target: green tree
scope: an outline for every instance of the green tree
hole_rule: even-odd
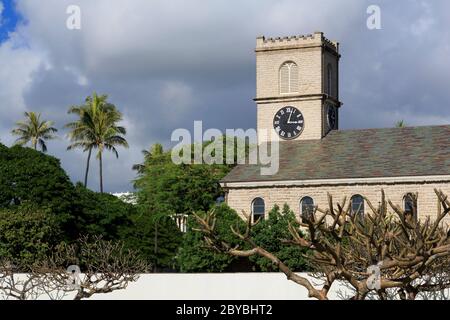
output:
[[[173,163],[171,157],[171,150],[165,152],[160,144],[154,144],[149,151],[144,152],[144,162],[133,167],[138,171],[138,176],[135,181],[139,210],[146,219],[147,228],[153,227],[152,233],[154,246],[153,251],[155,256],[159,256],[161,245],[160,237],[167,226],[161,225],[159,221],[172,221],[176,215],[189,215],[194,212],[207,211],[214,205],[219,197],[224,194],[218,181],[227,174],[235,164],[184,164],[178,165]],[[194,153],[195,145],[190,145],[187,149]],[[176,254],[177,248],[172,247],[172,254]],[[207,142],[202,147],[209,146],[213,142]],[[224,151],[223,158],[227,157]],[[151,230],[146,230],[149,235]],[[153,264],[158,268],[158,263]]]
[[[199,211],[208,211],[211,206],[215,204],[218,197],[224,194],[220,186],[219,181],[231,170],[234,165],[220,164],[173,164],[171,157],[171,150],[163,152],[161,146],[156,144],[149,153],[149,156],[145,158],[135,183],[137,189],[138,201],[139,205],[143,206],[149,211],[155,211],[164,212],[168,215],[179,214],[189,214]],[[194,145],[191,145],[191,150],[194,150]],[[204,146],[208,146],[207,142]]]
[[[162,269],[174,269],[174,260],[177,250],[180,245],[182,239],[182,235],[174,220],[166,215],[158,215],[159,219],[155,219],[155,215],[150,214],[147,212],[138,212],[131,216],[132,224],[126,228],[122,228],[121,236],[127,248],[131,249],[139,253],[140,257],[149,263],[153,265],[155,271]]]
[[[25,120],[16,123],[17,127],[11,131],[13,135],[19,136],[16,140],[16,144],[23,146],[24,145],[30,142],[33,149],[37,150],[38,143],[44,153],[47,151],[47,146],[45,142],[47,140],[54,139],[56,136],[53,134],[58,131],[53,126],[54,122],[42,120],[40,119],[41,115],[40,113],[30,112],[24,112]]]
[[[304,271],[308,270],[307,259],[305,258],[307,251],[294,246],[282,242],[284,241],[293,240],[289,228],[289,224],[298,229],[299,225],[296,219],[295,214],[286,203],[281,211],[279,206],[275,205],[273,209],[269,212],[265,219],[259,222],[252,230],[252,236],[256,244],[268,251],[273,253],[291,269],[297,271]],[[260,270],[266,272],[278,271],[268,259],[260,256],[253,256],[249,259],[254,262]]]
[[[164,154],[163,146],[161,144],[157,143],[152,146],[151,146],[149,150],[142,150],[142,153],[144,157],[144,162],[140,164],[137,164],[133,165],[132,169],[136,171],[137,171],[138,174],[142,174],[144,172],[146,165],[153,163],[155,159],[157,159]]]
[[[77,115],[79,119],[66,125],[71,130],[69,137],[72,143],[68,146],[68,150],[75,148],[81,148],[84,152],[88,151],[88,156],[85,177],[85,187],[87,184],[87,180],[89,169],[89,164],[92,150],[96,148],[99,162],[100,193],[103,192],[103,154],[104,150],[112,151],[118,159],[117,145],[128,148],[128,143],[124,137],[126,134],[126,128],[117,124],[123,119],[122,115],[113,104],[107,102],[107,95],[98,96],[94,91],[92,96],[87,97],[84,105],[71,107],[69,113]]]
[[[22,265],[31,264],[38,260],[43,258],[50,253],[52,246],[56,244],[61,237],[61,231],[52,214],[47,210],[40,209],[38,206],[25,202],[18,206],[0,209],[0,258],[4,261],[18,262]]]
[[[59,223],[64,225],[65,231],[68,236],[73,235],[74,227],[71,223],[73,217],[79,213],[75,203],[76,197],[75,189],[68,176],[62,168],[58,159],[32,149],[15,146],[8,148],[0,144],[0,208],[8,208],[19,205],[25,202],[29,202],[38,205],[42,210],[49,209],[55,216]]]
[[[223,253],[216,252],[208,248],[204,242],[204,237],[202,233],[195,231],[199,226],[194,217],[190,216],[188,219],[188,228],[178,252],[177,257],[177,265],[181,272],[222,272],[228,269],[237,258]],[[231,231],[231,227],[245,228],[245,222],[238,216],[236,212],[225,204],[222,204],[215,207],[214,212],[216,219],[216,229],[222,239],[224,239],[233,246],[239,245],[244,246]],[[204,216],[204,213],[199,213],[199,215]]]
[[[86,236],[100,236],[106,240],[116,240],[121,238],[121,233],[123,229],[132,227],[133,224],[132,217],[137,214],[137,209],[134,205],[124,202],[120,199],[110,194],[94,192],[86,188],[80,183],[75,186],[77,206],[80,208],[80,213],[75,217],[76,223],[77,233]]]
[[[85,121],[84,112],[89,112],[95,114],[100,107],[98,106],[106,104],[106,95],[98,96],[95,92],[92,97],[88,96],[85,100],[85,104],[80,106],[74,106],[70,107],[68,113],[76,115],[78,118],[76,121],[68,123],[65,127],[71,129],[68,135],[72,143],[67,148],[67,150],[71,150],[77,148],[83,149],[83,152],[88,152],[84,181],[84,186],[87,187],[87,183],[90,165],[91,156],[94,143],[91,129]]]

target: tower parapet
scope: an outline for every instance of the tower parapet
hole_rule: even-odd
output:
[[[332,41],[323,36],[323,32],[314,32],[313,34],[282,37],[268,38],[261,36],[257,37],[256,50],[254,51],[262,51],[279,50],[297,48],[308,47],[323,46],[327,47],[333,51],[337,53],[339,52],[339,43],[335,41]]]

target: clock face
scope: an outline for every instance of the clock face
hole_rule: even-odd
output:
[[[273,121],[273,126],[275,130],[280,137],[285,140],[291,140],[297,138],[302,132],[304,128],[304,119],[302,114],[299,110],[291,106],[287,106],[280,109],[275,115]]]
[[[328,128],[329,130],[333,130],[336,129],[337,119],[337,114],[336,107],[332,105],[328,105],[327,108],[327,120]]]

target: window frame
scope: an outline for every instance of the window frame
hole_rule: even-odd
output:
[[[360,207],[358,209],[357,215],[363,217],[365,216],[365,197],[360,194],[355,194],[351,197],[350,201],[351,205],[351,210],[350,212],[352,216],[355,214],[354,205],[353,201],[355,200],[353,199],[360,198],[362,201],[362,207],[360,204]],[[362,212],[361,210],[362,208]]]
[[[312,204],[308,204],[308,206],[312,206],[312,210],[311,214],[312,216],[314,215],[314,211],[316,207],[315,202],[313,198],[309,196],[305,196],[300,199],[300,217],[303,222],[305,217],[304,208],[304,201],[307,200],[311,200]]]
[[[253,222],[254,222],[258,221],[261,216],[263,221],[265,219],[266,211],[265,201],[263,197],[256,197],[252,200],[251,205],[251,210],[252,218]],[[262,202],[263,213],[261,214],[262,213],[255,214],[255,203],[257,200],[261,200]],[[257,215],[258,219],[254,219]],[[261,205],[262,204],[258,205],[261,206]]]
[[[412,206],[411,208],[413,217],[416,222],[418,218],[418,197],[415,196],[414,193],[410,192],[404,195],[402,203],[403,203],[403,210],[405,214],[405,215],[411,211],[407,211],[407,200],[410,199]]]

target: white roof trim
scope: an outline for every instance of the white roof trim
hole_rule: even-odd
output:
[[[241,182],[229,182],[221,183],[221,187],[232,188],[240,188],[263,187],[283,187],[290,186],[290,187],[301,186],[336,185],[367,184],[390,184],[413,183],[450,182],[450,175],[436,175],[434,176],[420,176],[398,177],[361,178],[330,179],[310,180],[301,180],[269,181]]]

